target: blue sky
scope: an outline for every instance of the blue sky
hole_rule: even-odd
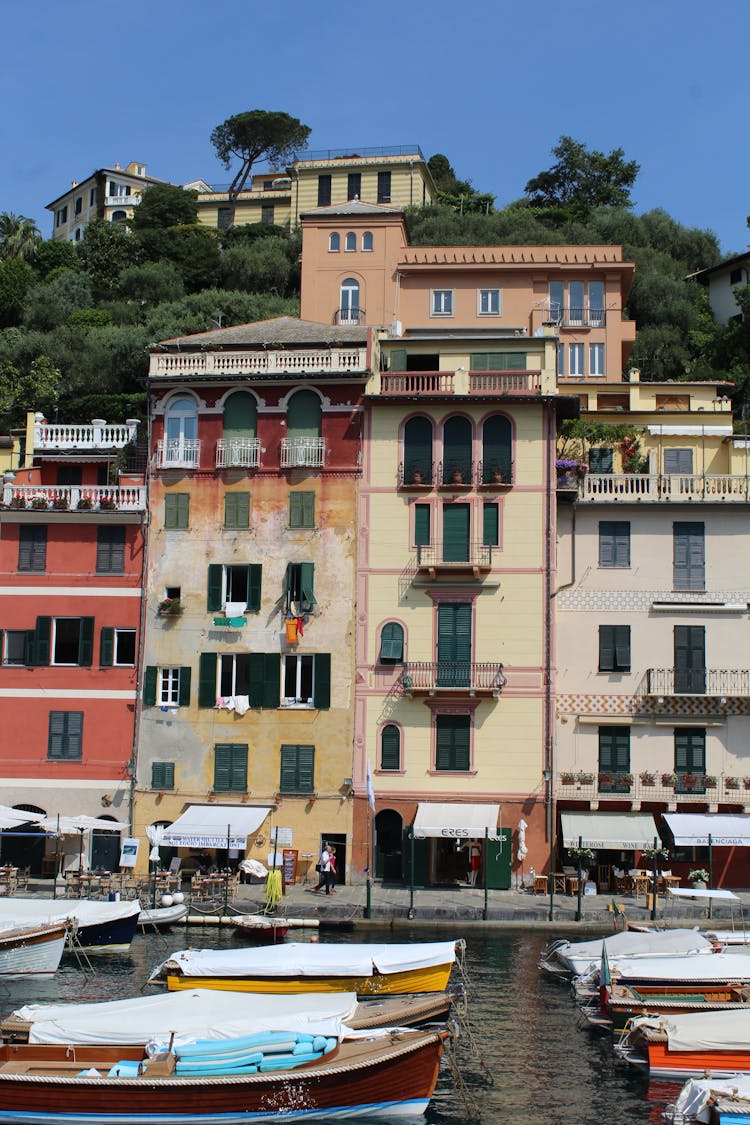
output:
[[[214,5],[196,0],[70,0],[62,5],[46,0],[5,0],[0,135],[0,209],[32,216],[49,238],[52,220],[44,205],[96,168],[139,160],[156,176],[179,184],[198,177],[227,181],[208,138],[214,126],[232,114],[253,108],[285,110],[312,127],[311,148],[350,148],[418,142],[425,154],[445,152],[459,175],[497,196],[498,206],[520,196],[528,179],[552,163],[550,149],[562,133],[603,151],[621,147],[642,166],[633,194],[636,212],[662,207],[683,224],[714,230],[725,254],[744,251],[750,239],[745,217],[750,213],[747,69],[750,11],[747,0],[634,0],[628,5],[590,0],[456,3],[443,0],[316,5],[295,0]]]

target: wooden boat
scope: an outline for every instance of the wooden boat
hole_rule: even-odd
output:
[[[463,941],[399,944],[351,944],[341,945],[290,943],[261,950],[185,950],[174,953],[152,973],[149,983],[158,984],[166,983],[170,991],[195,987],[267,993],[290,993],[351,991],[363,996],[445,991],[457,952],[464,949]]]
[[[741,1073],[750,1074],[750,1010],[744,1011],[716,1011],[636,1018],[616,1049],[618,1054],[632,1064],[648,1068],[651,1076],[670,1079],[697,1076],[724,1077]]]
[[[704,1079],[688,1079],[674,1104],[667,1107],[664,1117],[666,1121],[677,1123],[695,1122],[704,1125],[748,1125],[750,1121],[750,1078],[742,1075],[736,1075],[731,1078],[723,1079],[708,1078]]]
[[[288,932],[289,925],[285,919],[268,917],[256,914],[246,914],[235,917],[232,922],[236,934],[252,944],[272,944],[284,940]]]
[[[567,980],[600,968],[603,941],[605,942],[610,966],[613,971],[620,958],[663,957],[681,957],[714,953],[714,944],[710,939],[691,929],[670,930],[629,930],[607,936],[606,939],[598,938],[581,942],[558,940],[552,943],[543,951],[539,963],[540,969],[554,976],[560,976]]]
[[[144,932],[162,931],[168,929],[173,925],[185,919],[188,913],[188,905],[181,903],[166,907],[142,907],[138,916],[137,923],[139,929]]]
[[[660,986],[652,985],[633,986],[613,983],[609,991],[609,996],[603,1005],[583,1005],[581,1010],[591,1025],[621,1034],[631,1019],[638,1016],[721,1010],[750,1010],[750,988],[742,985],[725,984],[693,986],[689,984]]]
[[[354,993],[278,995],[271,1001],[261,994],[194,989],[113,1001],[28,1005],[16,1010],[0,1022],[0,1033],[7,1042],[21,1042],[114,1045],[144,1045],[153,1039],[199,1035],[204,1038],[247,1035],[261,1027],[276,1027],[288,1022],[299,1028],[305,1021],[337,1018],[352,1030],[368,1030],[380,1027],[414,1027],[447,1019],[454,997],[453,993],[441,992],[358,1000]]]
[[[27,1125],[88,1122],[92,1125],[243,1125],[317,1119],[324,1121],[367,1115],[389,1118],[412,1117],[425,1111],[436,1085],[446,1031],[391,1031],[376,1037],[341,1041],[324,1056],[291,1069],[218,1073],[180,1073],[179,1062],[172,1050],[148,1059],[142,1048],[41,1046],[21,1044],[0,1047],[0,1121],[22,1121]]]
[[[4,924],[21,926],[27,924],[72,921],[68,936],[68,943],[89,953],[128,951],[135,934],[140,907],[138,901],[116,902],[88,899],[60,900],[39,897],[0,899],[0,926]]]
[[[0,978],[5,979],[43,977],[53,975],[58,969],[65,946],[68,924],[67,919],[56,922],[10,926],[0,930]]]
[[[683,992],[700,992],[707,988],[734,985],[750,985],[750,955],[740,951],[741,947],[737,947],[737,952],[727,951],[704,955],[687,956],[682,958],[667,957],[657,958],[619,958],[610,965],[612,982],[640,990],[650,987],[659,990],[673,988]],[[574,990],[579,1001],[586,1001],[599,994],[599,970],[595,969],[589,976],[574,982]]]

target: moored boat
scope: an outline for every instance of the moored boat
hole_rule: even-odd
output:
[[[713,941],[692,929],[637,931],[629,930],[607,936],[605,940],[610,967],[614,968],[620,958],[634,959],[644,957],[682,957],[711,953],[715,950]],[[602,938],[581,942],[557,940],[544,950],[539,961],[539,968],[553,975],[569,979],[599,968],[601,962]]]
[[[9,926],[0,930],[0,978],[4,979],[41,977],[53,975],[58,969],[64,949],[68,927],[67,919],[54,922]]]
[[[272,944],[284,940],[288,932],[289,926],[286,920],[282,918],[276,918],[255,914],[237,915],[232,921],[236,934],[252,944]]]
[[[73,1055],[67,1046],[6,1045],[0,1049],[0,1121],[22,1121],[28,1125],[89,1122],[104,1125],[244,1125],[302,1120],[331,1120],[368,1115],[396,1118],[424,1113],[435,1088],[446,1032],[392,1030],[363,1038],[338,1040],[333,1047],[325,1038],[325,1054],[305,1061],[316,1053],[302,1050],[298,1066],[291,1050],[264,1066],[253,1044],[224,1041],[222,1055],[207,1060],[199,1048],[187,1057],[172,1050],[149,1057],[142,1048],[108,1047],[75,1047]],[[296,1044],[306,1046],[299,1036]]]
[[[147,932],[159,931],[168,929],[173,925],[185,919],[188,914],[188,907],[184,902],[166,907],[142,907],[138,916],[137,925],[142,931]]]
[[[750,1076],[736,1075],[730,1078],[722,1079],[709,1078],[688,1080],[674,1104],[667,1107],[664,1118],[675,1125],[695,1122],[704,1125],[747,1125],[750,1120]]]
[[[750,1011],[712,1011],[663,1016],[649,1016],[636,1018],[616,1048],[618,1054],[632,1064],[648,1068],[651,1077],[670,1078],[686,1078],[692,1076],[725,1077],[741,1073],[750,1074]]]
[[[170,991],[194,987],[268,993],[286,993],[351,991],[361,995],[395,995],[410,992],[433,992],[446,990],[457,950],[463,952],[464,941],[399,944],[351,944],[341,945],[290,943],[264,949],[218,950],[186,950],[175,952],[152,973],[148,983],[166,984]]]
[[[750,1010],[750,988],[742,985],[720,983],[712,985],[667,985],[663,986],[643,985],[639,987],[612,983],[607,1000],[593,1005],[582,1005],[581,1009],[588,1022],[597,1027],[612,1031],[616,1034],[622,1033],[631,1019],[645,1015],[665,1015],[704,1011]]]
[[[38,897],[30,898],[13,897],[8,899],[0,899],[0,926],[4,924],[22,925],[34,923],[62,922],[71,919],[73,923],[69,931],[69,942],[78,949],[82,949],[89,953],[127,951],[135,934],[140,908],[139,901],[108,902],[103,900],[83,899],[62,900]]]

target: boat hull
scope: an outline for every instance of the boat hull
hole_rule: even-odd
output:
[[[138,914],[135,913],[129,917],[115,919],[96,923],[82,924],[78,926],[74,941],[75,949],[81,949],[90,954],[95,953],[128,952],[138,925]]]
[[[0,979],[35,978],[53,975],[57,971],[64,950],[67,928],[65,924],[51,926],[42,926],[30,928],[11,934],[0,934]]]
[[[113,1125],[179,1125],[266,1121],[323,1120],[380,1114],[393,1117],[423,1113],[436,1085],[445,1033],[415,1032],[383,1039],[381,1047],[366,1039],[341,1045],[332,1061],[314,1063],[279,1073],[187,1078],[178,1076],[119,1078],[80,1076],[80,1070],[94,1065],[104,1069],[129,1055],[121,1048],[75,1049],[79,1060],[72,1061],[67,1048],[3,1047],[0,1069],[0,1121],[44,1125],[49,1122]],[[41,1068],[34,1060],[46,1060],[44,1073],[26,1073],[24,1068]]]
[[[700,1076],[727,1077],[735,1074],[750,1073],[750,1051],[735,1050],[721,1051],[670,1051],[665,1042],[648,1043],[648,1063],[651,1077],[686,1079],[692,1076]]]
[[[359,996],[394,995],[416,992],[442,992],[446,990],[452,967],[450,963],[388,974],[376,974],[366,977],[330,977],[308,976],[283,978],[279,977],[221,977],[187,976],[169,973],[167,977],[167,986],[170,991],[195,988],[275,994],[314,992],[322,993],[347,991],[356,992]]]

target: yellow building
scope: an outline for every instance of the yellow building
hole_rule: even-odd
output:
[[[403,208],[428,204],[436,199],[437,194],[427,163],[418,145],[408,145],[354,150],[326,150],[309,152],[285,169],[256,173],[251,178],[251,188],[240,193],[235,210],[234,225],[262,222],[285,227],[297,227],[302,213],[316,207],[343,203],[355,199]],[[198,190],[199,222],[212,227],[226,228],[231,221],[227,184],[209,184],[204,180],[197,180],[183,186]]]
[[[111,168],[102,168],[95,171],[82,182],[73,181],[70,188],[45,207],[53,214],[52,239],[64,239],[75,242],[80,241],[87,224],[96,219],[112,222],[123,222],[132,217],[134,209],[147,187],[163,182],[147,175],[146,164],[131,161],[124,169],[117,163]]]

